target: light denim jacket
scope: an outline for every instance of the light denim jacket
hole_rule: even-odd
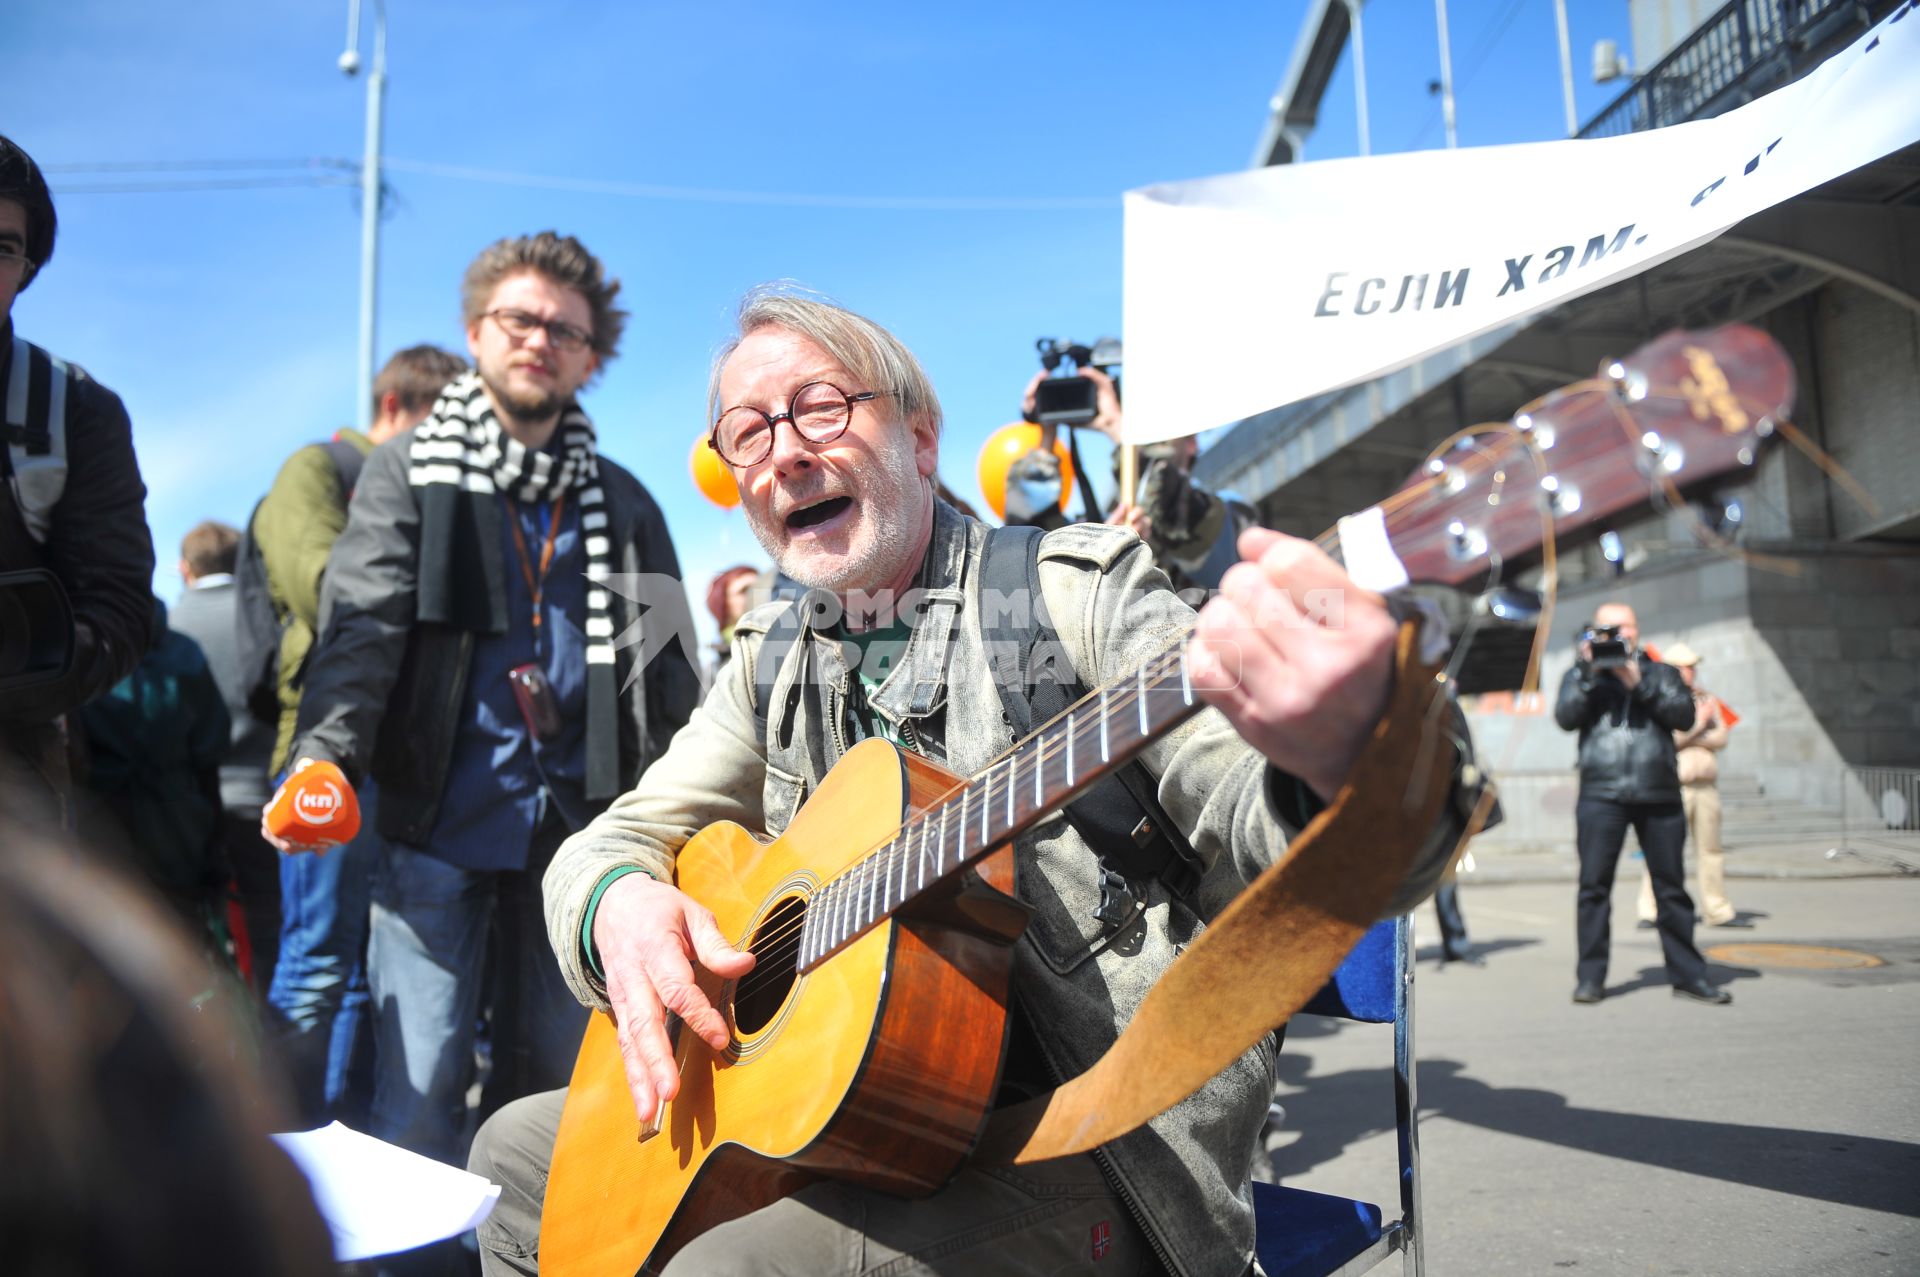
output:
[[[1210,869],[1191,900],[1173,899],[1158,881],[1145,885],[1143,917],[1114,937],[1093,915],[1100,901],[1097,856],[1062,816],[1054,815],[1016,844],[1020,892],[1035,912],[1014,953],[1014,990],[1056,1079],[1073,1078],[1104,1055],[1159,975],[1213,916],[1281,853],[1289,836],[1275,798],[1276,771],[1212,708],[1150,745],[1140,756],[1159,782],[1159,801]],[[792,648],[772,691],[766,743],[755,730],[755,667],[761,641],[785,603],[749,612],[736,629],[734,654],[705,703],[634,789],[561,847],[544,880],[550,936],[568,981],[582,1001],[604,1009],[607,992],[582,953],[582,929],[595,887],[610,870],[631,864],[671,882],[674,855],[700,828],[722,819],[777,835],[848,745],[846,699],[851,678],[839,642],[810,632]],[[1275,1080],[1270,1037],[1183,1103],[1099,1151],[1099,1160],[1172,1271],[1187,1277],[1248,1272],[1255,1237],[1248,1174]],[[988,666],[974,593],[988,528],[941,504],[921,576],[924,610],[898,663],[868,700],[873,713],[944,752],[946,766],[973,776],[1004,751],[1011,738]],[[1052,622],[1085,687],[1115,681],[1190,631],[1193,618],[1131,530],[1080,523],[1049,533],[1041,544],[1039,574]],[[1404,912],[1433,890],[1459,832],[1456,815],[1424,847],[1388,912]],[[802,643],[810,643],[813,677],[797,700],[787,695],[802,668]]]

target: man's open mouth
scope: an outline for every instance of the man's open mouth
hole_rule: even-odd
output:
[[[829,521],[851,507],[852,501],[850,497],[836,496],[799,509],[788,516],[786,522],[790,529],[799,530],[819,525]]]

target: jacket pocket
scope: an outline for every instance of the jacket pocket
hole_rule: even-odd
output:
[[[1061,976],[1073,971],[1114,942],[1124,943],[1145,924],[1140,919],[1114,933],[1095,915],[1101,901],[1099,859],[1062,816],[1055,815],[1031,838],[1022,840],[1024,855],[1019,856],[1020,896],[1035,907],[1024,937],[1048,967]]]
[[[766,833],[777,836],[785,830],[799,810],[807,795],[807,785],[804,779],[786,772],[768,762],[763,790],[763,810]]]

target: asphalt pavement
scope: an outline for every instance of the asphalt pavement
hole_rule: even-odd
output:
[[[1699,929],[1713,979],[1734,993],[1733,1006],[1704,1006],[1670,995],[1655,932],[1634,929],[1637,870],[1624,867],[1614,898],[1612,963],[1605,1002],[1574,1006],[1572,881],[1463,879],[1463,906],[1484,966],[1436,965],[1437,931],[1430,905],[1417,914],[1416,1039],[1427,1272],[1442,1277],[1645,1274],[1912,1277],[1920,1263],[1920,877],[1826,877],[1804,859],[1808,874],[1736,877],[1728,889],[1752,930]],[[1267,1146],[1282,1183],[1378,1202],[1397,1215],[1390,1029],[1300,1016],[1288,1031],[1279,1098],[1288,1115]],[[1857,962],[1865,954],[1882,966],[1810,968],[1793,964]],[[1716,950],[1729,945],[1807,946],[1790,950]]]

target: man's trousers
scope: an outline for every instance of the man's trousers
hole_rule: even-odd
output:
[[[1682,800],[1694,854],[1700,920],[1710,925],[1722,925],[1735,920],[1737,912],[1725,893],[1724,851],[1721,841],[1721,800],[1715,782],[1682,785]],[[1654,921],[1657,913],[1651,873],[1643,876],[1637,911],[1640,920]]]
[[[366,962],[372,877],[381,852],[371,784],[362,789],[362,828],[353,840],[322,855],[303,852],[281,856],[278,952],[268,999],[278,1026],[280,1046],[290,1074],[302,1123],[319,1126],[337,1118],[362,1127],[371,1097],[371,1083],[354,1073],[356,1056],[371,1055]]]
[[[1676,985],[1705,979],[1705,964],[1693,941],[1693,907],[1684,887],[1685,812],[1679,802],[1649,804],[1619,802],[1582,796],[1576,806],[1577,847],[1580,863],[1580,880],[1577,901],[1577,980],[1605,985],[1609,957],[1611,896],[1618,860],[1628,827],[1635,829],[1656,894],[1658,926],[1669,982]]]
[[[665,1271],[666,1277],[929,1277],[935,1274],[980,1273],[1008,1277],[1078,1274],[1132,1277],[1163,1272],[1150,1244],[1106,1182],[1094,1157],[1085,1154],[1026,1166],[962,1170],[953,1182],[928,1198],[909,1200],[835,1181],[819,1181],[794,1196],[705,1233],[677,1254]],[[482,1127],[473,1144],[468,1169],[504,1187],[495,1208],[478,1229],[484,1277],[532,1277],[536,1273],[540,1216],[565,1090],[531,1096],[504,1107]]]

